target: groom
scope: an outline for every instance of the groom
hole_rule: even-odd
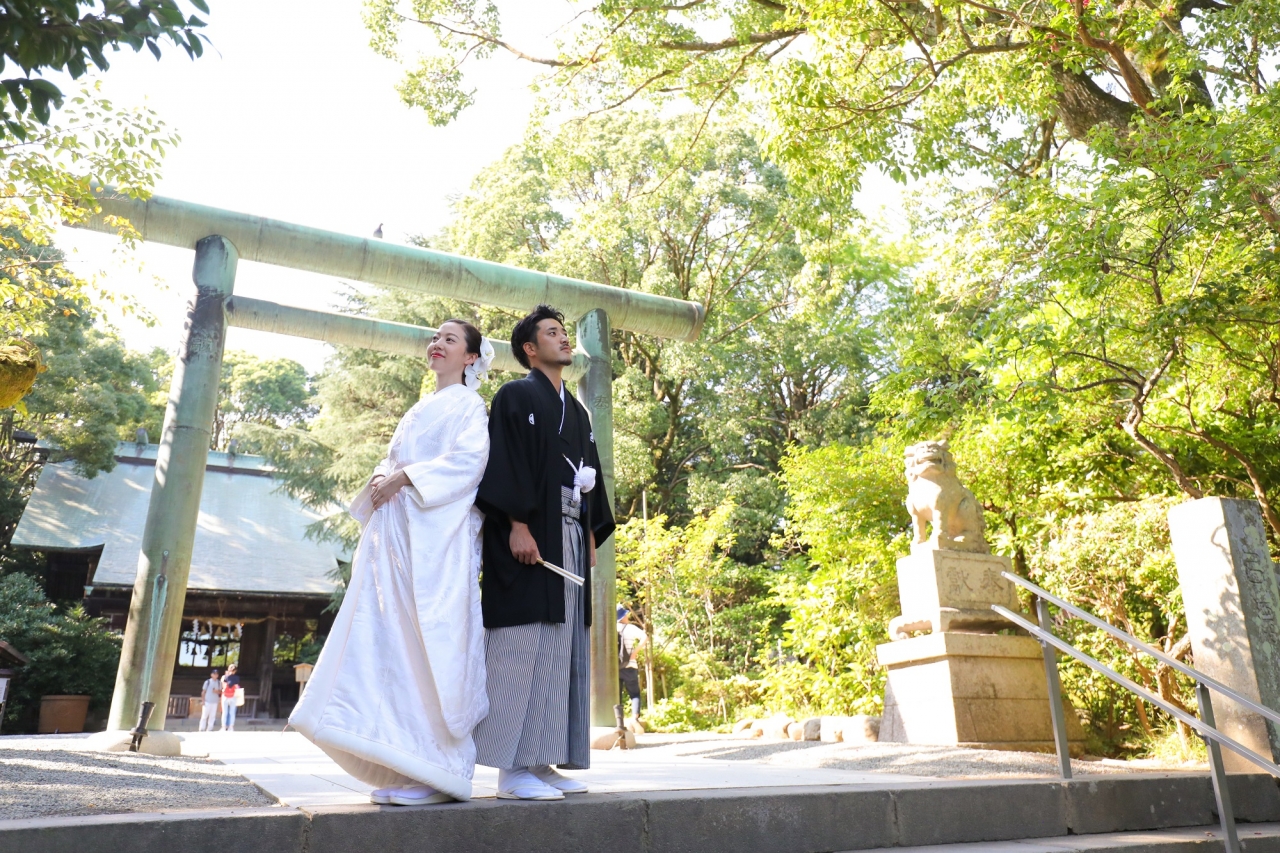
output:
[[[562,799],[565,793],[586,792],[586,785],[557,773],[551,765],[580,770],[589,767],[589,673],[590,577],[597,546],[611,536],[615,523],[604,487],[595,483],[600,463],[587,412],[564,385],[561,372],[572,363],[572,348],[559,311],[541,304],[516,324],[511,340],[512,352],[530,374],[502,386],[494,397],[489,421],[490,457],[475,501],[486,516],[483,534],[482,608],[486,633],[487,690],[491,712],[475,731],[478,764],[500,768],[498,797],[513,799]],[[581,587],[546,567],[543,560],[585,580]]]

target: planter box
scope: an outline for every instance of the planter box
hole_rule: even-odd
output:
[[[40,734],[60,733],[79,733],[84,731],[90,696],[86,695],[48,695],[41,698],[38,728]]]

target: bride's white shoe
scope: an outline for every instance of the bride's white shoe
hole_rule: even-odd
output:
[[[415,785],[391,789],[388,798],[388,804],[406,806],[432,804],[453,801],[454,797],[425,785]]]
[[[539,780],[565,794],[574,793],[585,793],[589,790],[586,783],[563,775],[548,765],[529,767],[529,772]]]
[[[512,770],[500,770],[497,797],[504,799],[543,800],[559,800],[564,798],[564,794],[556,788],[542,781],[525,767]]]
[[[371,803],[381,805],[386,805],[390,803],[390,795],[397,789],[393,788],[383,788],[373,790],[370,794],[370,799]]]

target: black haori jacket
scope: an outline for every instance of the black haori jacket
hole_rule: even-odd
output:
[[[522,565],[510,553],[511,519],[527,524],[544,560],[563,567],[561,486],[572,483],[573,472],[565,458],[596,468],[597,486],[582,495],[581,522],[584,532],[594,531],[597,547],[612,534],[615,524],[588,415],[566,386],[561,430],[562,401],[549,378],[533,369],[525,378],[503,384],[493,399],[489,423],[491,444],[488,463],[477,493],[476,504],[486,515],[483,531],[482,613],[485,627],[490,629],[539,622],[561,623],[565,621],[564,584],[569,582],[541,565]],[[589,542],[584,541],[583,560],[578,572],[585,578],[584,624],[591,625],[591,573],[589,563]]]

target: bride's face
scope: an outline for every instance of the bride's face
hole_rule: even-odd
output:
[[[427,350],[430,368],[439,377],[458,382],[462,380],[464,368],[477,360],[478,354],[468,352],[464,330],[455,323],[445,323],[440,327],[432,338]]]

